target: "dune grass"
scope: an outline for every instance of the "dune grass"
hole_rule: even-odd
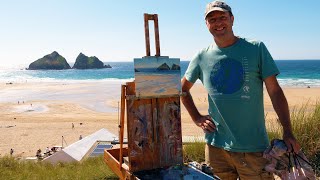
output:
[[[13,180],[30,180],[28,179],[36,180],[57,179],[61,180],[80,179],[78,180],[86,179],[90,180],[95,179],[95,180],[112,179],[118,179],[116,175],[110,170],[103,160],[103,156],[99,157],[89,158],[82,162],[68,163],[61,163],[57,165],[53,165],[46,163],[38,162],[38,163],[23,161],[16,160],[12,157],[7,156],[0,158],[0,179]]]
[[[318,100],[314,105],[310,105],[310,103],[303,104],[302,106],[293,108],[291,111],[290,115],[292,126],[293,132],[295,136],[300,144],[302,148],[302,150],[313,166],[318,175],[320,171],[320,104]],[[268,133],[270,140],[275,138],[282,139],[282,129],[278,126],[274,125],[272,128],[268,129]]]
[[[205,161],[205,142],[199,140],[199,141],[196,140],[195,142],[189,143],[183,145],[183,156],[184,162],[188,162],[195,161],[200,163]]]

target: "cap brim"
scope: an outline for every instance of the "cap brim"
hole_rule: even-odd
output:
[[[205,14],[205,20],[207,16],[207,15],[212,12],[215,11],[219,11],[228,12],[228,10],[218,7],[215,7],[213,8]]]

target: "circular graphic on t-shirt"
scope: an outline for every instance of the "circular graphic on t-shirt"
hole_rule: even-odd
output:
[[[217,91],[218,92],[224,94],[231,94],[239,90],[242,86],[244,82],[244,72],[243,68],[242,63],[236,60],[230,58],[226,58],[221,60],[213,66],[213,68],[210,77],[211,83],[212,81],[212,85]]]

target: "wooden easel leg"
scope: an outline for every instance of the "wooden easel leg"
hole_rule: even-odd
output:
[[[120,133],[119,138],[120,146],[119,163],[119,167],[121,171],[123,160],[123,145],[124,129],[124,124],[125,108],[125,95],[126,85],[122,85],[121,88],[121,109],[120,113],[121,111],[120,118]]]

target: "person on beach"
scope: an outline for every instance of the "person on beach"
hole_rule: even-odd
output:
[[[12,156],[14,152],[14,149],[12,147],[10,150],[10,156]]]
[[[46,149],[46,155],[49,156],[50,154],[50,150],[48,146]]]
[[[36,153],[36,157],[39,158],[41,158],[42,157],[41,152],[42,152],[40,148],[39,148]]]
[[[72,129],[74,129],[74,123],[72,123]]]
[[[263,151],[268,148],[269,142],[266,130],[264,114],[263,93],[263,82],[268,93],[283,129],[283,139],[289,151],[299,152],[300,147],[292,131],[287,100],[275,77],[280,73],[272,57],[263,42],[248,39],[234,35],[233,30],[234,16],[229,5],[221,1],[214,1],[206,5],[205,15],[204,17],[209,32],[213,35],[214,42],[206,48],[197,53],[191,61],[185,74],[182,80],[182,91],[186,93],[186,96],[182,96],[182,101],[195,124],[204,130],[206,142],[205,155],[206,163],[212,167],[215,174],[222,179],[273,179],[273,175],[263,169],[268,161],[263,158]],[[209,104],[208,115],[204,115],[200,114],[195,105],[191,95],[190,90],[199,78],[208,93],[208,102]]]

